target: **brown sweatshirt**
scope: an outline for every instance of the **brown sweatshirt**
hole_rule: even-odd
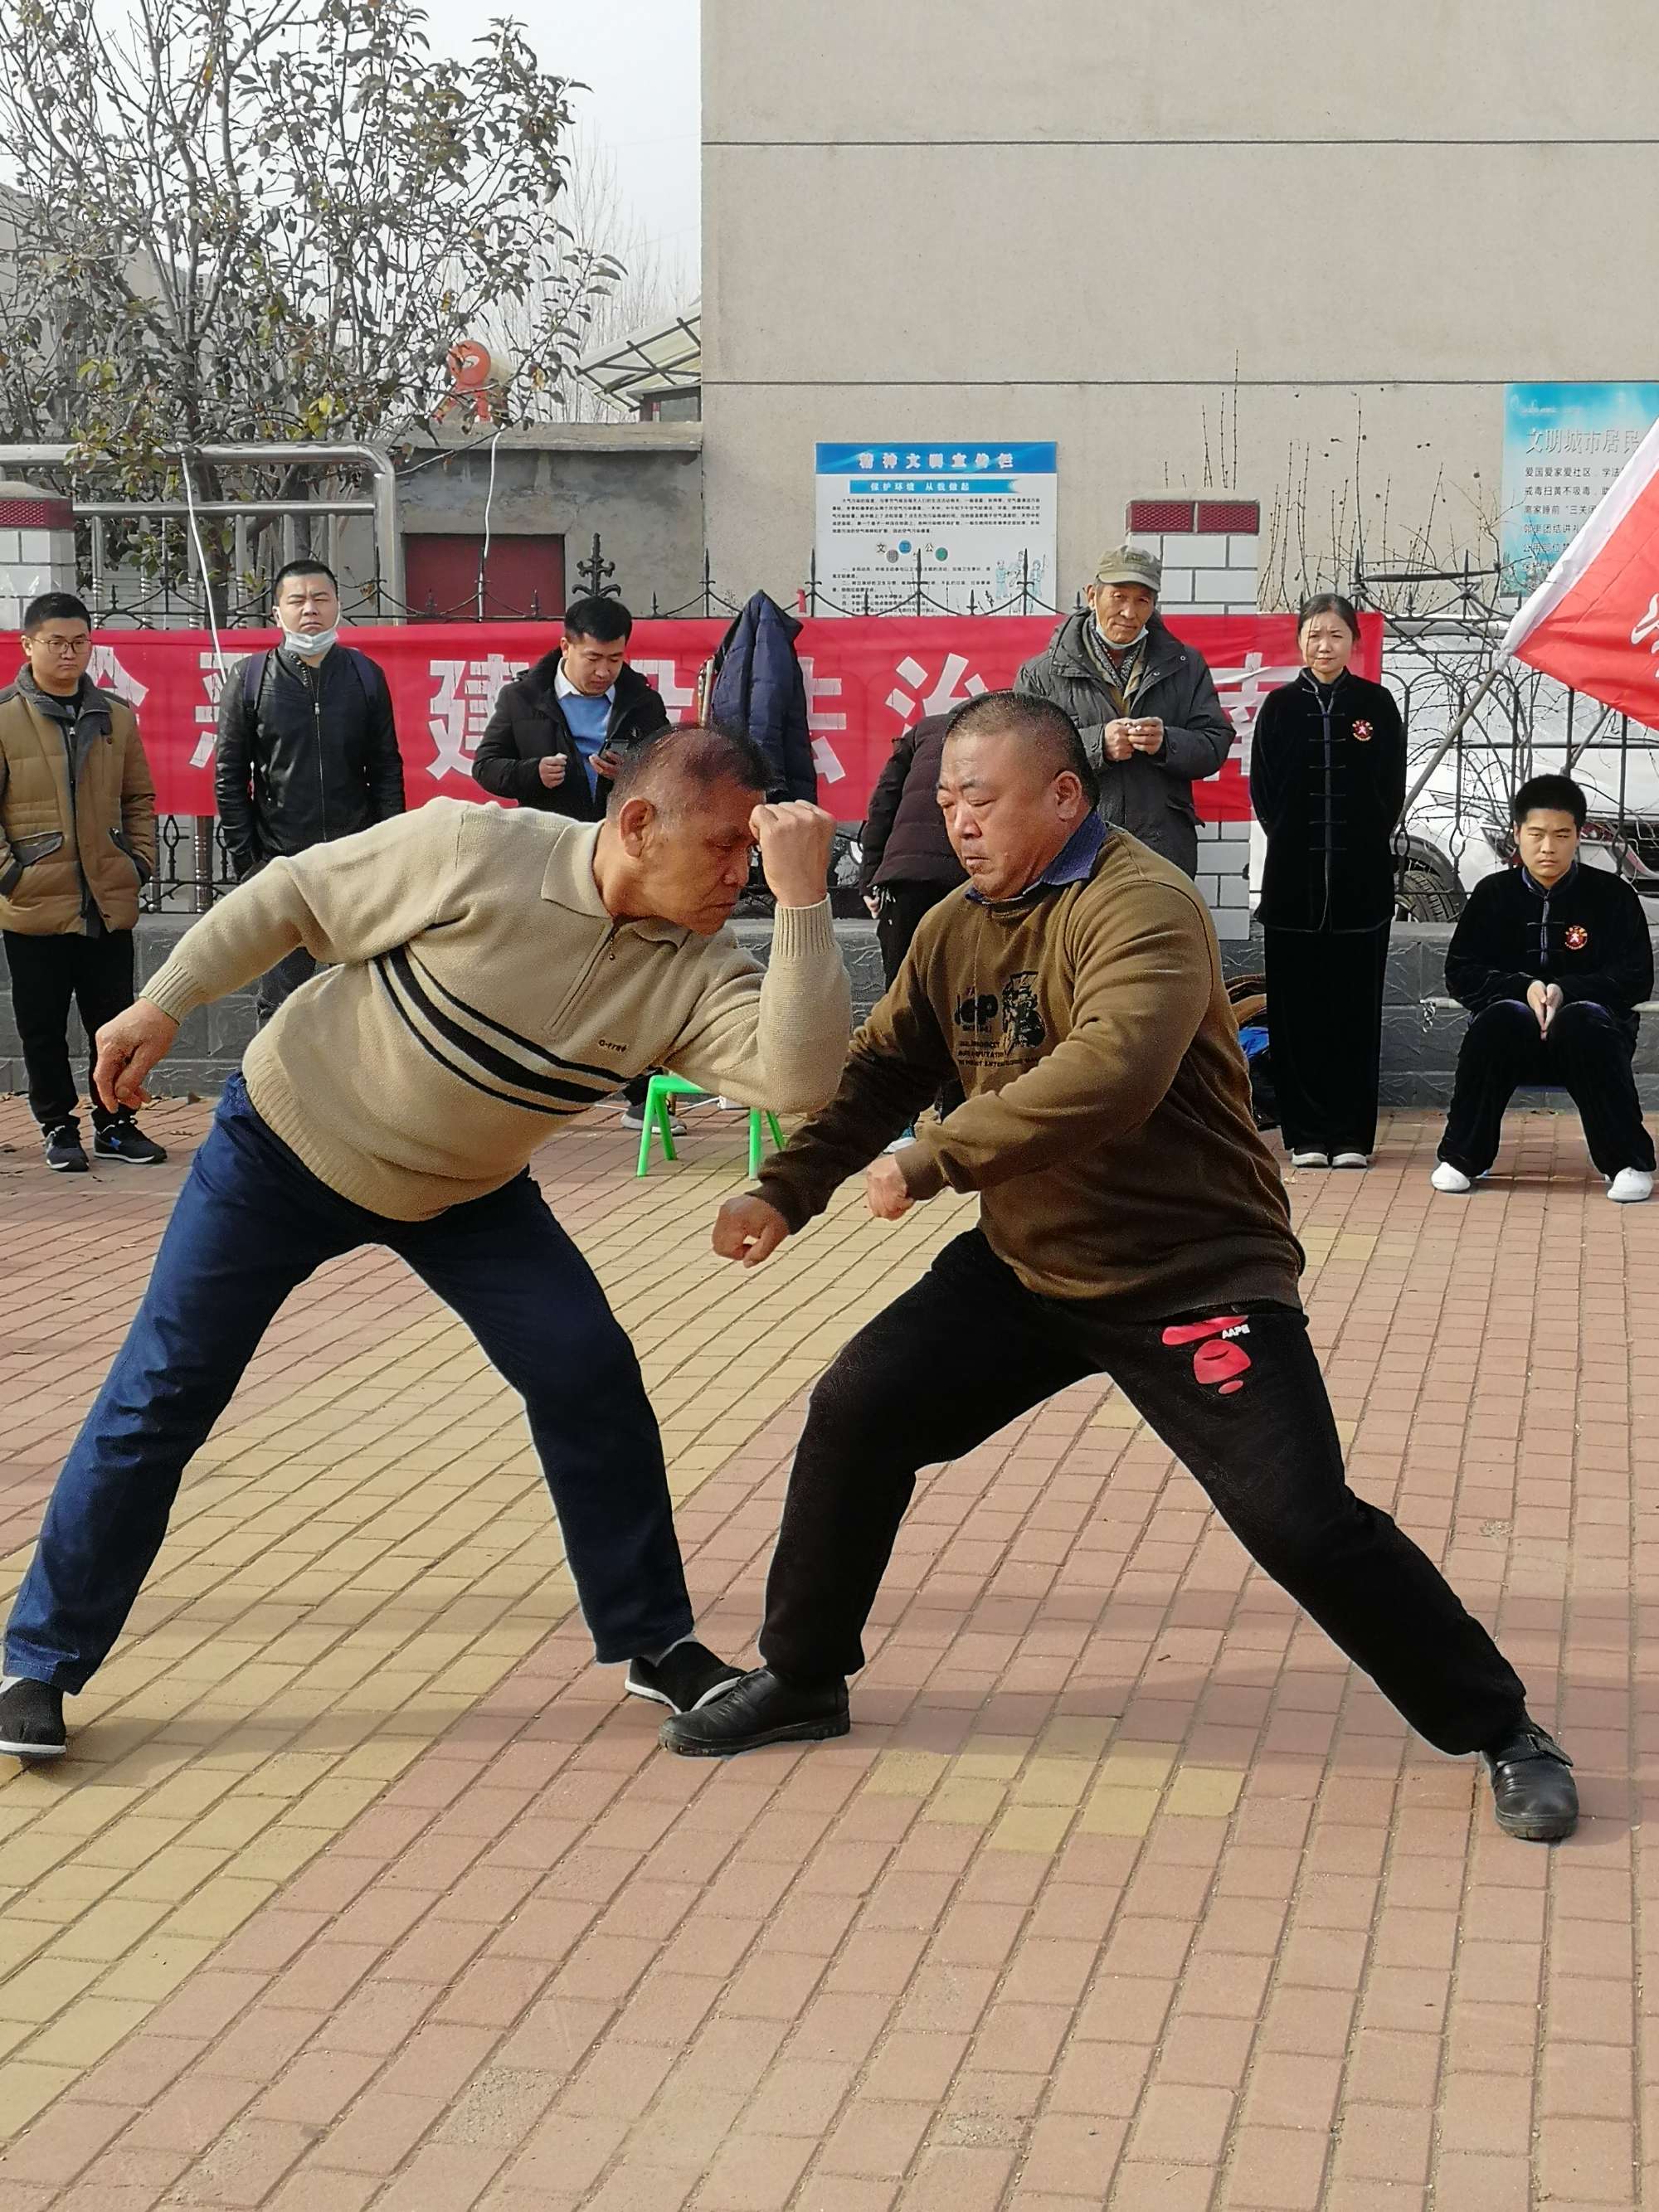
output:
[[[954,1067],[967,1101],[896,1157],[913,1195],[924,1200],[948,1187],[981,1194],[981,1225],[993,1248],[1030,1291],[1058,1298],[1099,1301],[1147,1320],[1252,1299],[1296,1304],[1302,1259],[1279,1173],[1253,1123],[1248,1079],[1207,906],[1187,876],[1124,832],[1109,834],[1087,878],[989,906],[957,890],[924,917],[899,976],[857,1036],[837,1094],[763,1170],[758,1190],[798,1229],[823,1208],[838,1183],[871,1162],[932,1097]]]
[[[805,1111],[830,1096],[843,1060],[850,1021],[849,988],[825,900],[811,908],[780,908],[765,974],[726,930],[704,939],[664,921],[615,921],[604,907],[592,870],[599,830],[541,812],[441,799],[362,832],[268,864],[190,929],[140,995],[174,1018],[251,981],[301,945],[330,966],[289,1000],[249,1048],[243,1066],[250,1099],[266,1123],[331,1190],[380,1215],[414,1221],[489,1193],[516,1175],[544,1140],[635,1074],[660,1066],[754,1106]]]

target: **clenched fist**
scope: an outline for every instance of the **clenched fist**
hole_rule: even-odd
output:
[[[758,845],[766,880],[780,906],[804,907],[819,904],[827,896],[827,872],[833,842],[834,821],[827,812],[808,801],[790,801],[757,805],[750,817],[750,830]]]
[[[547,789],[556,788],[564,781],[568,772],[568,761],[562,753],[542,757],[538,763],[538,773],[540,782]]]
[[[757,1266],[770,1255],[791,1232],[784,1216],[766,1200],[747,1194],[728,1199],[719,1210],[713,1233],[713,1248],[719,1257],[740,1261],[746,1268]]]
[[[894,1221],[902,1218],[915,1203],[897,1158],[889,1154],[870,1164],[866,1174],[866,1202],[871,1216],[879,1220]]]

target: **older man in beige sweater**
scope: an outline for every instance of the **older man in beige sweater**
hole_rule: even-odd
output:
[[[64,1752],[63,1694],[79,1691],[111,1648],[161,1545],[182,1471],[226,1405],[270,1322],[291,1290],[326,1261],[364,1243],[386,1244],[466,1321],[496,1368],[522,1395],[598,1659],[629,1662],[629,1689],[682,1711],[720,1696],[736,1674],[695,1640],[658,1432],[632,1347],[583,1258],[554,1219],[527,1168],[533,1150],[635,1073],[660,1066],[750,1104],[808,1110],[833,1093],[849,1039],[849,993],[825,897],[832,824],[814,805],[765,805],[766,764],[747,739],[693,729],[671,732],[629,757],[600,824],[445,801],[268,866],[190,931],[132,1007],[100,1032],[99,1085],[107,1099],[132,1106],[188,1012],[245,984],[300,945],[329,966],[282,1007],[229,1085],[173,1212],[142,1309],[54,1488],[38,1549],[8,1622],[0,1750],[37,1759]],[[726,930],[757,842],[778,908],[769,964],[763,972]]]

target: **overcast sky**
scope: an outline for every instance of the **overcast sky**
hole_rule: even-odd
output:
[[[584,129],[614,154],[621,188],[637,210],[646,235],[659,242],[665,259],[679,261],[696,282],[700,219],[700,0],[426,0],[434,47],[462,55],[483,21],[507,14],[521,21],[544,67],[584,81],[592,89],[575,97]]]

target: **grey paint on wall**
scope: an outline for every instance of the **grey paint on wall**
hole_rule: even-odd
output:
[[[1413,0],[1384,12],[1358,0],[1181,0],[1093,17],[1054,1],[801,0],[791,9],[724,0],[704,23],[704,416],[708,524],[716,570],[733,590],[803,574],[811,545],[812,441],[871,436],[1056,438],[1060,441],[1061,576],[1080,579],[1134,495],[1233,488],[1265,499],[1270,586],[1289,532],[1295,557],[1351,545],[1357,515],[1372,560],[1396,558],[1428,523],[1436,554],[1482,553],[1498,507],[1504,386],[1525,378],[1601,380],[1650,374],[1659,355],[1659,300],[1638,276],[1659,259],[1659,204],[1650,189],[1659,70],[1648,0]]]

